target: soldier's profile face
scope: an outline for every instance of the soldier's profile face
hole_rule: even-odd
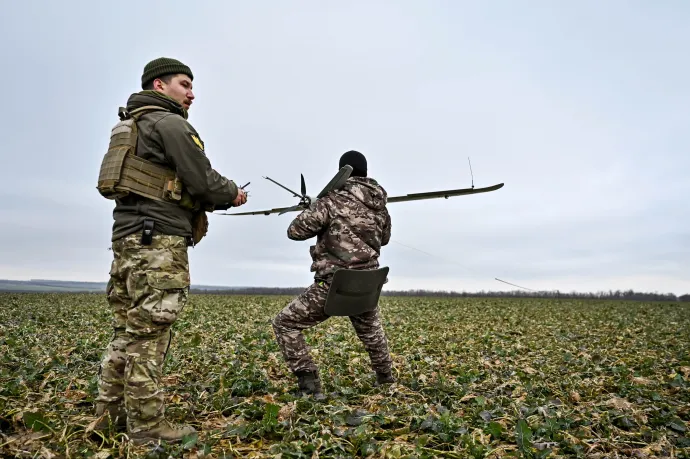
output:
[[[173,98],[181,104],[188,110],[190,107],[194,98],[192,90],[193,87],[191,79],[186,75],[182,74],[178,74],[172,78],[169,84],[166,84],[158,79],[155,83],[156,89]]]

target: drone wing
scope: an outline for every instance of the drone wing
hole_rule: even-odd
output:
[[[254,211],[234,213],[218,213],[214,215],[228,215],[233,216],[254,215],[268,215],[276,213],[297,211],[302,209],[295,206],[291,206],[289,207],[284,207],[267,210]]]
[[[329,182],[317,196],[317,199],[319,199],[326,195],[329,192],[334,189],[340,188],[346,181],[349,177],[353,169],[351,165],[344,165]]]
[[[501,183],[489,187],[479,188],[472,188],[449,190],[408,194],[403,196],[388,197],[387,202],[390,203],[440,198],[447,198],[451,197],[489,192],[497,190],[503,187],[505,183]],[[229,215],[234,216],[279,214],[304,210],[299,206],[290,206],[267,210],[233,213],[220,213],[215,215]],[[349,171],[341,169],[338,175],[333,179],[329,185],[339,182],[346,173],[349,177]],[[329,188],[327,185],[322,193],[326,192]]]
[[[419,200],[439,198],[447,198],[455,196],[474,194],[494,191],[501,188],[505,185],[501,183],[493,186],[482,188],[471,188],[439,191],[409,194],[401,196],[388,197],[387,202],[390,203]]]

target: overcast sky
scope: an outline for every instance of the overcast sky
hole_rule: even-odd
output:
[[[495,278],[534,289],[589,291],[614,289],[690,293],[689,171],[690,71],[690,4],[683,1],[475,1],[400,1],[124,2],[114,5],[91,1],[4,2],[0,23],[0,79],[3,91],[0,206],[0,278],[106,281],[112,255],[109,250],[113,203],[101,197],[94,187],[118,109],[139,86],[144,64],[160,55],[180,59],[193,69],[196,99],[188,119],[200,133],[214,168],[241,184],[251,181],[249,201],[241,210],[255,210],[296,203],[289,194],[261,177],[266,175],[296,189],[303,172],[309,192],[316,194],[336,171],[339,155],[352,148],[368,157],[370,174],[392,195],[472,186],[467,156],[471,158],[475,187],[506,183],[498,192],[447,199],[391,204],[392,240],[380,260],[391,268],[389,287],[467,290],[512,289]],[[210,234],[190,254],[193,284],[252,286],[305,286],[311,281],[309,247],[314,241],[292,242],[285,235],[293,215],[238,217],[210,215]]]

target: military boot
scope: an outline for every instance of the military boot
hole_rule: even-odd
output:
[[[322,400],[326,397],[321,393],[321,383],[317,371],[300,371],[295,373],[298,378],[298,382],[299,392],[302,394],[312,394],[316,400]]]
[[[396,380],[392,375],[391,371],[386,371],[388,372],[376,372],[376,381],[375,386],[379,386],[385,384],[391,384],[396,382]]]
[[[116,430],[125,430],[127,418],[126,412],[122,403],[108,403],[100,402],[96,404],[96,417],[103,417],[97,423],[94,428],[94,430],[101,431],[105,430],[112,424]]]
[[[151,429],[134,432],[127,435],[135,445],[141,445],[146,443],[164,441],[170,443],[179,442],[185,437],[193,434],[197,431],[193,427],[186,425],[175,425],[166,420],[165,420]]]

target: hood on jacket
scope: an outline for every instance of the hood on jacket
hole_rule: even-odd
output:
[[[165,108],[171,111],[171,112],[179,115],[186,119],[188,118],[188,112],[180,103],[160,92],[151,90],[145,90],[140,92],[132,94],[127,101],[127,110],[131,110],[148,105],[153,105]]]
[[[379,185],[375,179],[367,177],[349,177],[345,183],[336,193],[353,198],[361,202],[369,208],[376,210],[381,210],[387,205],[387,193],[384,188]]]

